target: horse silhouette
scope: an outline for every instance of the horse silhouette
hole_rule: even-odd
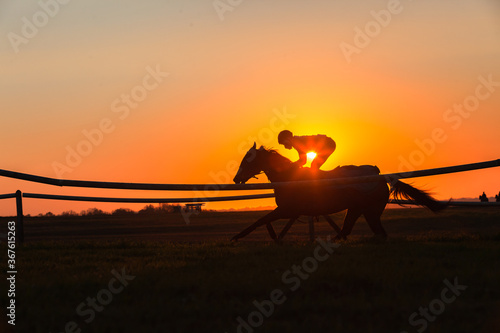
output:
[[[231,239],[237,240],[247,235],[260,226],[265,224],[272,239],[280,240],[299,216],[324,216],[329,224],[338,232],[337,238],[345,238],[350,234],[357,219],[363,215],[375,236],[386,238],[387,234],[381,223],[380,219],[391,194],[397,202],[404,199],[408,199],[419,205],[427,207],[435,212],[445,208],[447,204],[435,200],[429,194],[399,180],[392,182],[390,190],[384,179],[364,183],[340,185],[330,185],[319,182],[304,184],[300,181],[375,175],[380,173],[378,167],[369,165],[357,166],[343,166],[329,171],[317,170],[299,167],[276,151],[262,146],[257,150],[255,142],[253,146],[246,154],[233,181],[237,183],[243,183],[263,172],[272,183],[279,182],[290,182],[289,185],[277,187],[274,191],[277,208],[260,219]],[[341,231],[327,215],[348,209]],[[271,223],[279,219],[291,219],[277,238]]]

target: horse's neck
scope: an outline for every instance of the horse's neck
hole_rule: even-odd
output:
[[[271,169],[265,169],[264,172],[271,183],[272,182],[278,182],[287,181],[286,177],[284,177],[284,174]]]
[[[310,180],[315,180],[319,179],[330,178],[327,172],[320,170],[316,170],[309,168],[303,168],[296,166],[292,165],[290,168],[282,172],[277,172],[274,170],[270,172],[263,171],[271,182],[301,181]]]
[[[309,168],[302,168],[292,162],[285,157],[278,154],[272,154],[267,157],[263,170],[270,182],[283,182],[287,181],[310,180],[329,178],[335,176],[333,171],[327,172],[329,171],[316,170]]]
[[[266,166],[262,169],[266,175],[271,182],[279,182],[291,180],[292,176],[294,172],[294,164],[286,158],[280,155],[270,153],[269,157],[268,155]]]

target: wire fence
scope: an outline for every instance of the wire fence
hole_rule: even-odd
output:
[[[500,166],[500,159],[489,161],[438,168],[398,173],[385,174],[369,176],[349,177],[308,181],[281,182],[275,183],[233,184],[171,184],[137,183],[95,181],[71,180],[65,180],[39,176],[23,173],[0,169],[0,176],[21,180],[62,187],[75,187],[109,189],[136,190],[183,191],[218,191],[269,190],[288,187],[295,189],[299,186],[312,186],[316,185],[327,186],[334,186],[384,180],[389,184],[400,179],[430,176],[469,171]],[[16,228],[18,235],[17,239],[20,244],[24,241],[24,235],[22,198],[53,200],[81,201],[96,202],[121,203],[197,203],[223,201],[251,200],[275,197],[273,193],[249,195],[209,197],[185,198],[116,198],[60,195],[29,193],[22,193],[19,189],[16,193],[0,194],[0,199],[16,198],[17,218]],[[473,202],[451,201],[450,206],[478,206],[482,207],[500,206],[500,202]],[[405,201],[404,204],[415,204],[411,201]],[[389,203],[395,203],[392,199]]]

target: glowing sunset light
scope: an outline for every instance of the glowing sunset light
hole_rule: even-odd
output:
[[[307,154],[308,162],[312,162],[317,155],[315,152],[308,152]]]
[[[104,2],[92,0],[61,5],[56,15],[46,15],[44,7],[13,1],[1,5],[4,38],[0,39],[2,71],[0,78],[3,111],[0,134],[2,157],[1,169],[65,179],[128,182],[195,184],[231,183],[243,157],[253,144],[275,149],[295,163],[298,153],[279,144],[276,136],[285,129],[298,136],[325,135],[334,140],[337,148],[320,168],[327,171],[341,165],[376,165],[384,173],[431,168],[500,159],[498,125],[500,121],[500,33],[499,4],[489,0],[425,1],[403,1],[397,8],[387,1],[314,1],[280,0],[269,2],[248,1],[215,9],[211,1],[134,1]],[[432,190],[438,199],[476,197],[484,191],[491,198],[500,192],[500,168],[417,179],[412,184]],[[1,195],[19,190],[30,193],[108,197],[156,197],[163,198],[223,195],[214,193],[123,191],[52,187],[0,177]],[[109,211],[125,206],[138,210],[145,205],[114,204],[27,199],[24,203],[25,214],[54,213],[95,207]],[[210,202],[203,207],[209,209],[274,206],[273,198],[252,201]],[[0,216],[9,216],[16,212],[12,200],[0,200]],[[250,182],[268,182],[264,175]],[[316,156],[310,151],[307,166]]]

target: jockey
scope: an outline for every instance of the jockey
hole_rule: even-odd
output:
[[[284,130],[279,133],[278,138],[278,143],[284,145],[286,149],[290,149],[295,148],[299,154],[299,160],[295,162],[297,165],[302,166],[307,162],[307,152],[314,152],[317,154],[311,164],[311,169],[318,169],[325,163],[328,158],[336,149],[336,144],[334,140],[325,135],[299,136],[294,136],[289,130]]]

